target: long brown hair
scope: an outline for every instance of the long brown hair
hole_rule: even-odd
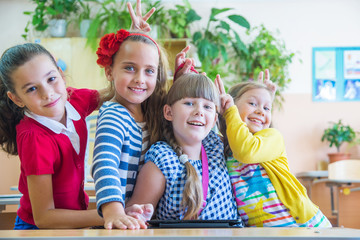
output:
[[[166,102],[169,106],[173,105],[176,102],[184,98],[203,98],[214,102],[217,107],[219,106],[219,96],[214,84],[209,78],[201,74],[189,73],[178,78],[171,87],[167,95]],[[184,209],[187,209],[183,219],[198,219],[198,213],[202,205],[203,197],[202,184],[195,169],[188,160],[185,164],[187,177],[185,185],[181,204]],[[184,154],[182,149],[177,142],[174,135],[172,123],[163,118],[163,137],[169,145],[171,145],[179,157]]]
[[[45,55],[49,57],[56,67],[57,65],[53,57],[45,48],[38,44],[32,43],[25,43],[25,44],[13,46],[5,51],[1,57],[0,62],[0,107],[1,111],[0,118],[0,144],[2,149],[9,154],[16,155],[18,154],[16,139],[16,126],[24,116],[24,108],[20,108],[8,98],[7,93],[8,91],[16,95],[13,81],[11,75],[19,68],[36,56],[41,55]]]

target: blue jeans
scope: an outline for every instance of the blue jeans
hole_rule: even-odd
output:
[[[14,230],[25,230],[36,229],[40,229],[35,225],[34,225],[27,223],[17,216],[15,222]]]

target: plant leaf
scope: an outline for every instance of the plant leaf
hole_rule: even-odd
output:
[[[241,26],[247,28],[245,29],[250,29],[250,25],[248,21],[243,17],[239,15],[232,15],[228,16],[229,19],[234,22]]]
[[[212,8],[211,10],[210,21],[216,21],[216,20],[215,16],[221,13],[231,10],[233,8],[226,8],[220,9],[216,8]]]

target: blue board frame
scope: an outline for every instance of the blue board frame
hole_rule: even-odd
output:
[[[312,61],[313,65],[312,72],[313,85],[312,94],[313,101],[320,102],[351,101],[360,101],[360,47],[314,47],[312,54]]]

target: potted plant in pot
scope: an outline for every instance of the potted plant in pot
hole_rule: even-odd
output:
[[[67,21],[72,15],[77,13],[78,9],[77,0],[32,0],[36,5],[34,12],[24,12],[25,15],[31,16],[31,20],[29,20],[25,28],[25,32],[22,36],[26,39],[28,38],[29,26],[33,26],[35,31],[43,32],[50,27],[50,35],[53,37],[64,37],[66,34]]]
[[[80,33],[81,37],[85,37],[84,38],[87,36],[87,32],[90,26],[92,20],[91,17],[91,10],[93,6],[89,5],[91,1],[93,5],[98,4],[98,0],[80,0],[82,1],[78,1],[79,7],[78,21]]]
[[[326,141],[329,143],[329,147],[335,146],[338,152],[334,153],[330,153],[328,154],[329,158],[329,163],[331,163],[342,160],[351,158],[350,157],[350,153],[346,153],[340,152],[340,148],[342,144],[346,142],[351,143],[355,143],[359,140],[356,140],[357,134],[353,129],[353,128],[348,125],[344,125],[340,119],[338,122],[331,122],[331,126],[330,127],[325,129],[321,139],[322,142]]]
[[[104,0],[102,1],[98,1],[100,6],[99,10],[92,20],[87,33],[87,44],[90,48],[95,50],[98,45],[98,38],[102,37],[105,34],[115,32],[121,28],[125,29],[129,29],[131,24],[131,19],[128,12],[126,5],[127,1],[123,0],[120,1],[116,0]]]

